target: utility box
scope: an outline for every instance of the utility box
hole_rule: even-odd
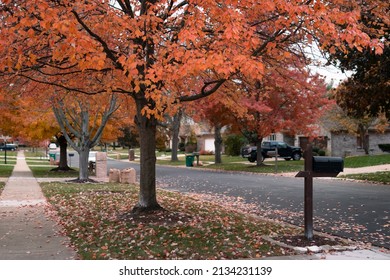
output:
[[[344,166],[344,162],[343,158],[339,157],[330,157],[314,156],[313,159],[313,171],[319,173],[338,173],[343,172]]]
[[[95,158],[96,160],[96,177],[99,178],[106,178],[107,176],[107,153],[105,152],[96,152]]]

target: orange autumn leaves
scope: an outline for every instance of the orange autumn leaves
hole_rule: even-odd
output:
[[[340,45],[342,39],[352,44],[368,44],[367,39],[359,29],[356,21],[359,9],[348,1],[340,1],[327,5],[321,2],[283,1],[226,1],[219,3],[212,1],[178,1],[166,6],[165,1],[128,1],[132,6],[127,6],[127,1],[116,1],[118,5],[111,6],[105,1],[57,1],[57,4],[41,0],[32,3],[28,1],[20,3],[20,8],[12,7],[13,1],[3,1],[2,17],[4,21],[1,32],[2,54],[1,68],[20,70],[27,68],[39,67],[45,71],[23,73],[40,81],[47,79],[54,84],[60,84],[71,89],[81,89],[71,83],[71,79],[62,80],[54,79],[52,75],[77,75],[81,72],[100,71],[105,81],[93,87],[89,84],[82,90],[90,93],[107,90],[127,93],[134,96],[144,96],[158,103],[146,109],[151,114],[169,110],[178,94],[171,88],[177,81],[207,74],[203,81],[219,79],[235,79],[240,72],[251,79],[261,79],[272,60],[279,60],[295,54],[297,49],[291,46],[307,41],[317,39],[324,45],[329,44]],[[336,24],[344,25],[347,18],[349,23],[340,34]],[[37,79],[44,74],[45,79]],[[11,57],[16,50],[17,56]]]

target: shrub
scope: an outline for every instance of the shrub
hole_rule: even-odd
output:
[[[186,151],[185,150],[185,143],[184,142],[180,142],[178,146],[178,149],[182,152]]]
[[[316,156],[325,156],[326,154],[325,150],[320,149],[322,148],[317,147],[313,147],[313,155]]]
[[[323,150],[319,150],[318,153],[319,156],[325,156],[326,154],[327,153]]]
[[[378,147],[384,152],[390,152],[390,144],[378,144]]]
[[[239,156],[241,152],[241,147],[245,145],[247,143],[246,142],[245,138],[239,135],[231,135],[227,136],[224,142],[225,142],[225,154],[231,156]]]

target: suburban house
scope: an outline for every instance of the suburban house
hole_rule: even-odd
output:
[[[214,128],[209,126],[205,123],[198,123],[191,120],[186,120],[186,122],[181,124],[179,135],[180,140],[178,141],[181,143],[196,142],[197,146],[197,151],[202,152],[211,153],[215,153],[214,136]],[[172,140],[170,140],[170,149],[172,146]],[[222,133],[227,130],[224,128],[222,128]]]
[[[321,125],[319,136],[314,141],[313,146],[325,151],[326,155],[331,156],[337,156],[341,157],[350,156],[365,155],[362,138],[357,135],[349,132],[345,129],[338,126],[333,126]],[[390,126],[383,132],[379,132],[374,125],[369,127],[365,136],[365,140],[368,144],[368,149],[370,154],[382,154],[383,152],[378,145],[381,144],[390,144]],[[309,138],[303,135],[299,135],[292,137],[282,133],[277,133],[270,136],[268,140],[272,140],[283,141],[290,145],[299,146],[304,150],[309,142]]]
[[[319,135],[314,141],[313,146],[324,151],[327,156],[339,156],[341,157],[357,155],[364,155],[363,143],[362,139],[358,135],[351,133],[344,127],[331,118],[324,118],[319,126]],[[214,139],[214,128],[204,123],[198,123],[191,120],[188,121],[180,126],[180,142],[187,143],[191,137],[193,142],[196,138],[197,146],[197,151],[210,152],[215,152]],[[370,154],[380,154],[384,152],[379,148],[378,144],[390,144],[390,126],[381,133],[376,129],[374,123],[367,131],[365,140],[368,144],[368,149]],[[298,146],[305,150],[310,138],[304,135],[296,135],[292,136],[287,133],[280,133],[269,135],[263,140],[269,140],[282,141],[293,146]],[[222,131],[226,133],[226,128]]]

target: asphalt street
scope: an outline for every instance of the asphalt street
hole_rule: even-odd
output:
[[[182,192],[195,193],[216,201],[238,207],[242,210],[268,218],[277,219],[303,227],[303,218],[304,180],[300,178],[243,173],[220,172],[188,167],[181,168],[164,166],[157,166],[157,182],[159,187]],[[374,245],[390,248],[390,186],[331,179],[314,179],[314,230],[370,243]],[[109,160],[108,168],[121,168],[134,167],[139,175],[139,165],[135,163]]]

